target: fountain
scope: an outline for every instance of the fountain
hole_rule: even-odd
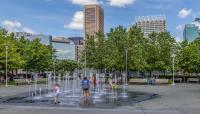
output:
[[[127,87],[126,83],[125,79],[126,81],[126,74],[124,72],[122,75],[122,81],[123,79],[122,83],[123,81],[122,87],[123,85],[122,89],[123,87],[123,91],[120,96],[120,97],[125,98],[129,97],[128,96],[128,95],[126,91],[126,85]]]
[[[96,79],[97,83],[96,88],[94,88],[90,87],[90,96],[88,102],[87,107],[100,108],[111,108],[119,106],[130,105],[131,105],[136,102],[152,98],[153,94],[144,93],[138,92],[133,92],[127,91],[127,89],[125,83],[125,74],[122,75],[123,83],[121,87],[123,88],[119,89],[121,88],[111,88],[111,90],[108,89],[108,85],[105,82],[105,77],[106,77],[104,73],[97,73],[96,75]],[[59,73],[57,83],[61,85],[60,86],[62,90],[60,95],[59,98],[60,102],[59,106],[70,107],[84,107],[85,103],[83,101],[83,97],[81,85],[81,81],[77,73],[73,73],[70,77],[70,73],[67,73],[63,76]],[[54,78],[52,81],[52,77],[51,73],[48,74],[47,79],[47,83],[44,88],[47,88],[47,93],[46,90],[42,90],[42,88],[38,88],[37,85],[38,74],[36,73],[34,76],[34,83],[33,88],[29,84],[29,89],[26,97],[26,94],[23,94],[23,98],[20,94],[18,99],[9,99],[5,102],[12,104],[13,103],[15,104],[26,103],[26,105],[31,105],[50,106],[54,106],[53,101],[54,92],[51,91],[52,89]],[[113,74],[109,74],[110,77],[115,84],[117,84],[117,75],[114,75],[114,78],[112,78]],[[62,81],[61,77],[64,77]],[[91,76],[94,74],[93,72]],[[80,75],[83,76],[83,74]]]
[[[35,73],[34,78],[34,85],[35,89],[34,90],[36,96],[37,94],[37,83],[38,75],[39,74]]]

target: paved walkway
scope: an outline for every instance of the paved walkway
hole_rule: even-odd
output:
[[[21,93],[28,92],[31,87],[31,90],[34,90],[34,85],[25,85],[23,86],[7,86],[9,87],[1,86],[0,89],[0,98],[7,96],[11,96]],[[40,88],[45,89],[45,87],[47,86],[43,85],[39,84],[41,85],[37,85],[37,88]]]
[[[161,95],[158,98],[149,100],[135,104],[134,106],[130,106],[120,107],[117,109],[98,109],[76,108],[54,107],[41,107],[33,106],[35,107],[27,106],[10,106],[0,105],[0,114],[54,114],[112,114],[165,114],[200,114],[200,85],[198,84],[178,84],[175,86],[159,86],[137,85],[133,85],[129,86],[129,90],[131,91],[135,91],[148,92],[157,94]],[[17,93],[28,91],[29,86],[20,86],[16,87],[0,88],[0,96],[8,96],[13,95]],[[41,85],[40,85],[40,87],[45,87]]]

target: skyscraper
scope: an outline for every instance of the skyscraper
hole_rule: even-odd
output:
[[[157,15],[159,16],[142,16],[136,17],[136,26],[138,26],[144,34],[144,37],[148,37],[149,34],[153,32],[157,32],[157,33],[166,31],[166,20],[165,16],[161,15]]]
[[[86,39],[88,34],[88,36],[94,36],[96,32],[100,32],[98,31],[104,32],[104,12],[102,8],[98,5],[85,5],[84,8],[84,41],[88,39]]]
[[[183,38],[188,41],[190,42],[194,40],[198,37],[200,36],[200,18],[196,18],[195,20],[196,21],[190,24],[186,24],[183,32]]]

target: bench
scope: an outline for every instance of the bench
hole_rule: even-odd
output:
[[[199,79],[197,78],[188,78],[187,81],[188,83],[192,82],[199,83]]]
[[[131,79],[130,78],[129,83],[136,84],[147,84],[147,79],[141,79],[137,78],[139,79]]]
[[[148,80],[146,79],[131,79],[130,78],[129,83],[136,84],[148,84]],[[169,80],[167,79],[155,79],[155,83],[153,84],[168,84],[169,82]]]
[[[30,84],[31,82],[31,81],[24,79],[14,79],[15,82],[17,86],[20,85]]]
[[[47,82],[47,78],[38,78],[37,81],[37,83],[42,83]]]

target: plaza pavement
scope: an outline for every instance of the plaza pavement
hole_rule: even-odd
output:
[[[106,109],[76,108],[54,107],[50,107],[28,106],[17,106],[1,105],[0,103],[0,114],[200,114],[200,85],[198,84],[176,84],[175,86],[167,85],[156,86],[144,85],[129,85],[129,90],[132,91],[148,92],[151,93],[159,94],[159,97],[149,100],[138,103],[133,106],[128,106],[120,107],[116,109]],[[12,87],[7,87],[9,88],[1,87],[0,88],[0,95],[1,97],[13,95],[23,92],[28,91],[29,86],[14,86]],[[42,89],[43,85],[39,85]]]

